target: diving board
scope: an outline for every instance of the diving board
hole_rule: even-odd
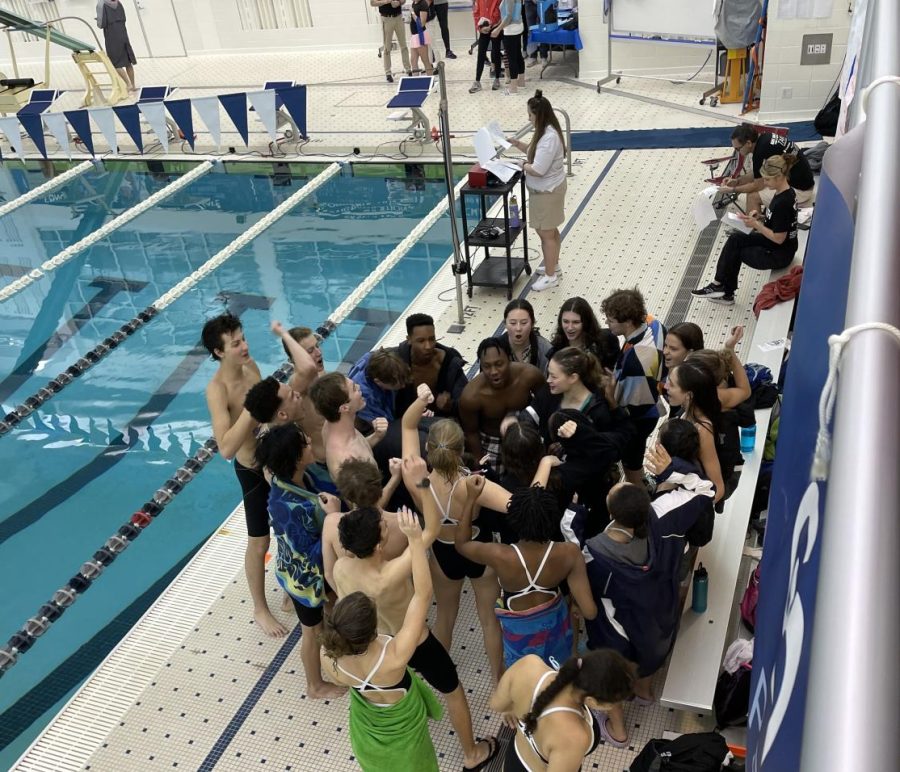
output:
[[[54,29],[50,22],[41,22],[19,16],[6,10],[0,9],[0,28],[8,33],[15,31],[22,32],[49,39],[49,42],[62,46],[75,53],[92,52],[99,50],[99,45],[84,42]]]

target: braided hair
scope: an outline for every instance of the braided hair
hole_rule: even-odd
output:
[[[616,651],[609,649],[599,649],[590,652],[583,657],[572,657],[564,663],[553,680],[538,696],[534,702],[531,710],[523,719],[525,732],[531,734],[535,731],[538,718],[545,709],[567,686],[571,685],[583,694],[584,698],[590,697],[602,704],[614,704],[624,701],[633,694],[633,688],[636,677],[636,667]]]

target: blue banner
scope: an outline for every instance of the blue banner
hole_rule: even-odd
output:
[[[124,128],[134,142],[139,152],[143,152],[143,143],[140,124],[141,114],[139,108],[135,103],[130,105],[116,106],[112,108],[117,117]]]
[[[248,136],[248,115],[246,94],[240,92],[240,94],[219,95],[219,100],[243,140],[245,145],[249,143]]]
[[[64,111],[65,116],[74,130],[77,136],[83,143],[90,154],[95,155],[89,114],[87,110]]]
[[[172,100],[163,102],[191,148],[194,149],[194,145],[195,139],[193,127],[192,108],[190,99],[182,99],[178,100]]]
[[[307,138],[307,87],[304,85],[300,85],[289,88],[280,88],[276,89],[277,96],[297,126],[299,133],[304,139]]]
[[[757,611],[748,732],[747,769],[753,772],[795,772],[799,769],[809,670],[809,656],[816,600],[820,547],[827,483],[811,483],[810,471],[818,427],[818,401],[828,373],[828,336],[843,331],[854,233],[855,186],[859,175],[862,127],[836,142],[827,152],[817,194],[815,214],[805,256],[803,278],[786,378],[762,559],[759,601]]]
[[[44,138],[44,128],[42,119],[40,113],[33,113],[29,114],[23,113],[18,113],[18,117],[21,124],[33,141],[38,150],[44,158],[47,158],[46,144]]]

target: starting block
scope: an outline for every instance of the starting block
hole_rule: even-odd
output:
[[[395,121],[410,121],[406,130],[410,132],[416,140],[424,141],[430,136],[430,123],[428,118],[421,108],[434,88],[434,76],[408,76],[400,79],[397,92],[385,107],[396,111],[388,115],[388,120]]]

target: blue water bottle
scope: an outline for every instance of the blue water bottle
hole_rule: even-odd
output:
[[[516,196],[512,195],[510,198],[509,209],[509,224],[511,228],[518,228],[520,225],[520,215],[518,202]]]
[[[756,425],[754,424],[750,426],[740,428],[740,447],[741,453],[752,453],[755,447],[756,437]]]
[[[693,574],[692,595],[692,610],[697,613],[703,613],[707,610],[708,592],[708,573],[701,562]]]

